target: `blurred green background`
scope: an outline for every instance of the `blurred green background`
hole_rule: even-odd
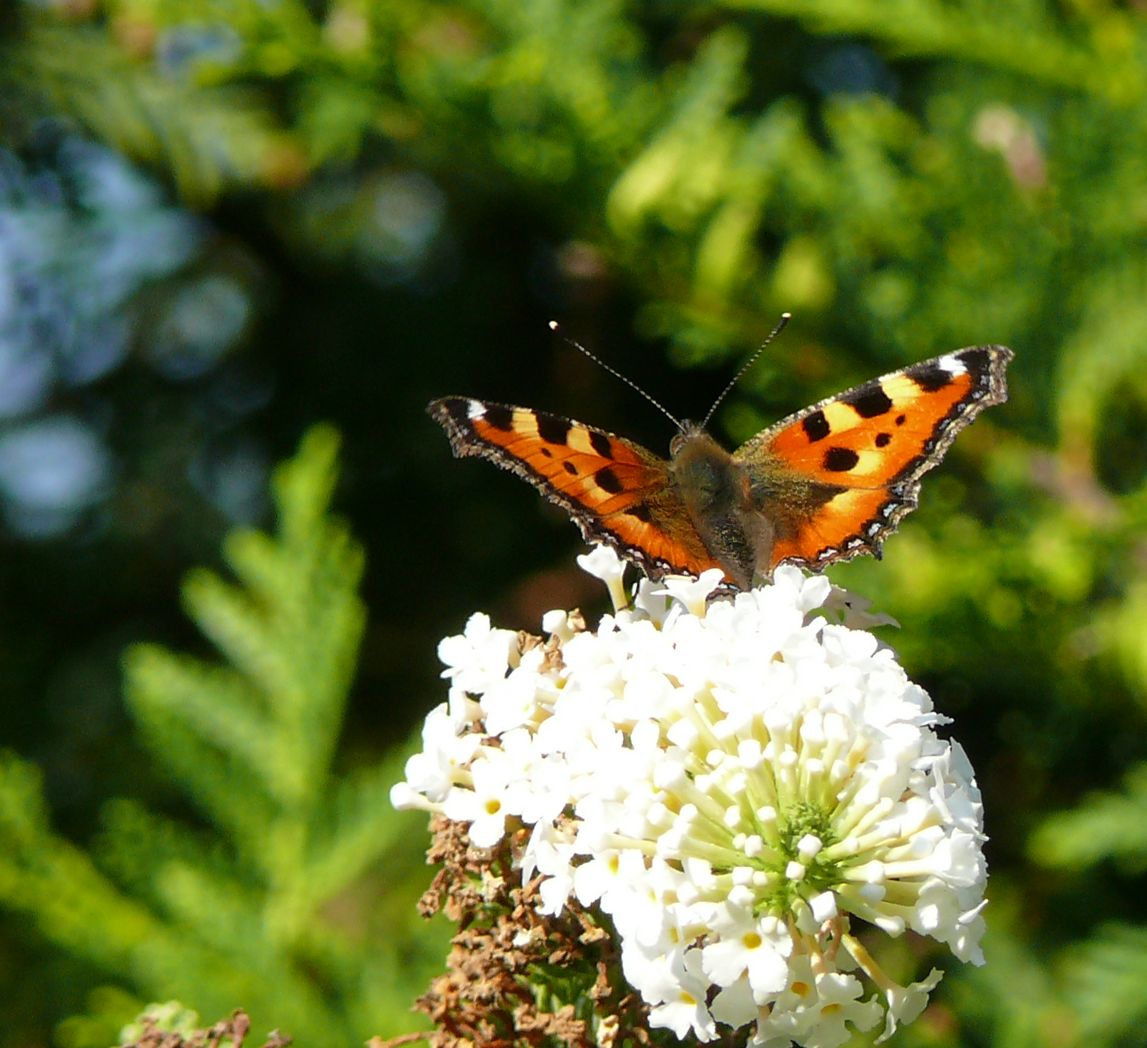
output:
[[[385,798],[419,718],[443,697],[434,644],[480,608],[507,627],[534,629],[548,607],[602,608],[600,588],[573,566],[577,532],[524,485],[484,464],[456,463],[423,406],[431,397],[459,392],[566,413],[666,450],[672,427],[645,402],[548,332],[551,317],[681,415],[698,415],[785,309],[796,317],[718,415],[714,428],[727,441],[860,380],[962,345],[997,341],[1015,347],[1010,399],[961,436],[884,557],[834,568],[831,576],[901,620],[890,642],[954,724],[984,788],[992,868],[986,969],[952,967],[927,1014],[897,1038],[898,1045],[1147,1045],[1147,8],[1104,0],[781,0],[625,5],[612,0],[28,0],[0,15],[0,678],[0,1046],[105,1046],[145,1001],[176,998],[211,1021],[243,1004],[260,1032],[276,1025],[319,1048],[414,1028],[408,1007],[442,959],[446,929],[421,924],[413,903],[426,884],[424,819],[394,815]],[[944,960],[904,941],[896,970],[908,977]]]

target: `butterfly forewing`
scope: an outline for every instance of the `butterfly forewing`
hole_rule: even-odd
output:
[[[917,364],[841,393],[775,424],[748,441],[735,454],[765,498],[783,501],[769,570],[785,560],[813,568],[863,552],[878,553],[883,537],[916,503],[920,477],[938,463],[957,433],[985,407],[1006,399],[1004,370],[1013,353],[1004,346],[983,346],[964,349]],[[794,486],[805,493],[803,501],[786,493]]]
[[[572,420],[526,408],[508,406],[461,397],[448,397],[430,403],[428,411],[446,430],[456,455],[481,455],[524,478],[571,515],[589,542],[606,542],[655,576],[668,572],[696,574],[716,564],[689,521],[684,507],[669,481],[667,462],[634,442]]]

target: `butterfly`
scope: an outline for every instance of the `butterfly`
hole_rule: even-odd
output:
[[[709,568],[721,568],[727,588],[746,589],[786,562],[814,571],[867,552],[879,558],[883,541],[916,505],[922,476],[938,464],[958,433],[985,408],[1007,400],[1005,370],[1014,353],[1005,346],[989,345],[964,348],[899,370],[830,397],[767,427],[730,454],[700,426],[684,421],[671,441],[668,461],[626,438],[556,415],[464,397],[433,400],[427,411],[445,429],[456,457],[477,455],[517,474],[570,514],[588,542],[608,544],[655,579],[665,574],[697,575]]]

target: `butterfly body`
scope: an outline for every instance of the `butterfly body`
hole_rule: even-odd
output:
[[[1004,346],[980,346],[960,350],[881,377],[821,402],[770,426],[730,454],[702,428],[686,423],[672,440],[668,461],[627,439],[559,416],[462,397],[449,397],[431,402],[427,411],[446,429],[456,456],[480,455],[520,475],[569,512],[589,542],[606,542],[655,578],[667,573],[697,574],[711,567],[721,568],[728,586],[744,589],[785,561],[818,571],[829,563],[867,552],[879,556],[882,540],[915,505],[922,475],[937,464],[957,433],[985,407],[1006,400],[1005,369],[1013,354]]]
[[[724,569],[727,577],[741,588],[747,588],[758,569],[767,573],[773,530],[769,518],[753,500],[750,478],[746,470],[705,431],[685,423],[686,429],[672,441],[669,471],[670,483],[705,548]]]

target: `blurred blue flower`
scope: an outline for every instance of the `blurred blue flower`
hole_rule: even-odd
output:
[[[891,69],[877,51],[870,47],[854,43],[846,43],[829,47],[812,62],[806,75],[811,85],[824,95],[839,94],[879,94],[894,97],[898,91],[899,83]]]
[[[246,290],[236,279],[220,274],[213,274],[182,286],[169,307],[146,353],[156,370],[169,378],[186,380],[200,377],[212,369],[241,335],[251,316],[252,306]]]
[[[67,139],[57,152],[55,169],[32,170],[12,153],[0,147],[0,381],[0,417],[14,417],[40,410],[55,384],[70,388],[88,384],[116,367],[127,354],[132,329],[125,308],[147,282],[168,275],[184,265],[200,247],[202,232],[190,215],[163,205],[156,189],[115,154],[78,139]]]
[[[22,424],[0,435],[0,501],[7,524],[16,532],[31,538],[50,538],[67,530],[103,496],[111,475],[110,456],[102,441],[90,426],[71,416],[53,416]]]
[[[252,442],[237,440],[215,448],[207,447],[191,464],[189,475],[192,484],[231,522],[250,525],[258,521],[267,511],[266,485],[270,464],[264,451]]]
[[[167,28],[161,33],[156,46],[156,66],[159,72],[172,79],[183,80],[195,78],[197,67],[204,65],[232,66],[242,55],[242,41],[230,27],[225,25],[178,25]]]
[[[166,202],[162,190],[118,155],[79,138],[46,136],[48,148],[31,159],[0,146],[0,516],[14,532],[27,537],[51,537],[71,527],[112,490],[113,458],[103,437],[114,401],[93,392],[78,398],[74,392],[115,370],[138,344],[140,357],[165,379],[197,379],[213,371],[247,328],[254,306],[248,286],[232,272],[209,268],[208,248],[215,244],[204,222]],[[247,468],[237,468],[229,479],[218,478],[212,496],[230,515],[243,516],[249,498]],[[85,406],[74,414],[41,414],[62,398]]]
[[[356,239],[356,246],[369,274],[383,284],[404,283],[416,278],[427,262],[443,230],[446,204],[444,193],[433,181],[419,172],[397,171],[384,173],[374,185],[368,211]]]

